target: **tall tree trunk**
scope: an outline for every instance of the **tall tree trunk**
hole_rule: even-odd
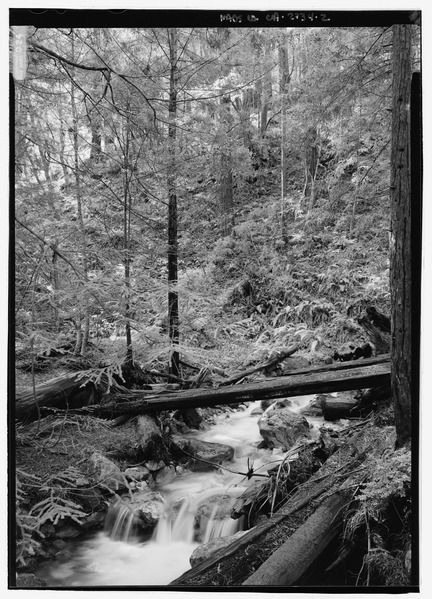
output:
[[[178,30],[172,27],[168,32],[170,68],[169,107],[168,141],[169,161],[167,172],[168,193],[169,197],[168,214],[168,307],[169,337],[171,345],[171,353],[169,365],[169,374],[176,376],[180,376],[178,344],[179,340],[179,314],[178,291],[178,233],[177,190],[176,135],[177,103],[178,71],[177,57],[178,47]]]
[[[220,170],[220,203],[221,219],[220,224],[221,236],[227,236],[231,234],[234,223],[233,194],[232,157],[228,134],[228,130],[231,122],[230,107],[230,99],[228,95],[221,98],[221,120],[224,131],[224,139],[221,147]]]
[[[52,282],[54,301],[53,303],[54,307],[55,325],[55,329],[56,333],[60,333],[60,318],[59,307],[60,277],[58,265],[58,257],[57,248],[59,244],[57,238],[52,245],[53,250],[52,261]]]
[[[90,327],[90,319],[89,300],[87,291],[88,271],[87,244],[83,213],[83,206],[79,157],[78,125],[79,117],[76,103],[74,82],[71,82],[71,105],[73,125],[73,129],[72,133],[73,139],[74,169],[76,192],[76,198],[78,218],[77,220],[80,249],[82,260],[84,279],[85,279],[83,293],[83,308],[78,317],[80,321],[76,325],[77,332],[76,353],[86,356]],[[72,29],[71,39],[72,47],[72,60],[74,60],[74,33]]]
[[[70,174],[69,167],[67,163],[66,152],[66,140],[65,125],[62,117],[61,106],[59,103],[60,126],[59,137],[60,142],[59,149],[59,156],[63,173],[65,184],[68,188],[70,184]]]
[[[124,310],[125,322],[126,344],[126,364],[133,365],[133,352],[131,330],[131,278],[130,271],[131,261],[130,250],[131,228],[131,217],[132,197],[130,191],[130,168],[131,162],[130,133],[130,121],[128,115],[126,123],[124,154],[124,170],[123,168],[124,178],[123,184],[124,194],[123,202],[124,208],[123,222],[124,230],[124,270],[125,292],[125,306]],[[128,105],[127,114],[130,114]]]
[[[271,71],[267,69],[267,72],[263,74],[262,90],[261,103],[260,126],[260,132],[262,137],[264,138],[266,134],[268,119],[268,115],[269,107],[272,96],[272,86]],[[264,64],[267,64],[267,59],[270,53],[270,43],[268,39],[265,44],[264,51]]]
[[[48,158],[48,145],[46,141],[43,146],[39,144],[37,145],[40,157],[41,164],[44,172],[46,182],[49,183],[51,182],[50,166],[50,162]]]
[[[101,128],[102,120],[99,114],[94,114],[90,119],[89,115],[91,130],[91,148],[90,159],[96,161],[100,159],[102,152],[102,137]]]
[[[287,139],[287,125],[286,121],[287,101],[288,86],[290,81],[289,65],[288,60],[287,35],[284,30],[282,41],[279,50],[279,87],[281,106],[281,240],[286,241],[286,229],[285,200],[287,193],[287,151],[286,147]]]
[[[308,136],[306,152],[306,177],[304,195],[309,193],[308,212],[310,212],[314,206],[316,197],[316,178],[320,159],[321,149],[318,131],[315,129],[311,129]]]
[[[411,248],[411,192],[410,169],[410,115],[409,111],[411,76],[411,36],[410,25],[393,25],[393,95],[392,118],[391,179],[390,191],[391,207],[391,312],[392,334],[392,369],[391,380],[394,403],[397,443],[398,448],[407,443],[411,437],[411,423],[412,330],[411,263],[412,259]]]

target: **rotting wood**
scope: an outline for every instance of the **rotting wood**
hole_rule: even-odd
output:
[[[280,362],[294,354],[298,349],[298,345],[293,345],[285,351],[281,352],[277,355],[260,364],[250,368],[227,379],[219,383],[219,386],[224,386],[234,384],[248,376],[257,372],[268,368],[275,365]]]
[[[157,391],[150,389],[131,390],[118,386],[112,387],[111,396],[105,396],[102,405],[96,405],[97,390],[93,384],[84,380],[80,372],[50,380],[36,387],[37,406],[32,389],[16,394],[15,417],[19,420],[32,420],[38,418],[39,410],[60,409],[85,409],[85,413],[105,417],[114,418],[121,414],[133,415],[160,411],[170,409],[177,409],[234,404],[251,401],[317,393],[377,387],[390,385],[390,367],[388,354],[377,357],[328,365],[323,365],[301,369],[267,381],[217,388],[194,389],[183,391],[162,389]]]
[[[74,409],[94,405],[97,399],[97,390],[93,383],[84,381],[76,374],[59,377],[49,380],[35,387],[35,392],[31,389],[17,394],[14,408],[15,414],[15,418],[19,420],[24,420],[28,422],[36,420],[43,410],[47,408],[68,409]]]
[[[263,585],[268,586],[291,586],[299,579],[322,553],[331,541],[339,534],[343,520],[343,513],[347,506],[347,493],[338,492],[325,499],[317,509],[288,539],[285,543],[281,546],[248,578],[243,582],[243,586]]]
[[[325,491],[325,485],[320,485],[314,492],[303,498],[293,505],[290,509],[286,508],[281,510],[269,520],[260,524],[249,530],[243,535],[231,543],[228,547],[222,548],[214,553],[208,558],[170,583],[170,585],[186,585],[191,583],[189,581],[196,577],[204,574],[214,566],[256,540],[268,532],[275,526],[281,523],[282,521],[301,509],[315,499]]]
[[[362,464],[366,456],[363,451],[355,457],[338,468],[332,468],[331,462],[337,463],[339,458],[331,458],[304,484],[300,486],[297,490],[277,512],[270,518],[251,529],[228,546],[220,549],[211,555],[205,560],[170,583],[170,586],[194,585],[194,580],[198,579],[200,585],[211,584],[214,576],[214,568],[223,569],[224,565],[232,556],[241,554],[245,549],[268,533],[276,526],[280,524],[294,514],[307,506],[321,495],[337,484],[337,490],[341,485],[342,481],[347,479],[352,471]]]
[[[356,389],[364,389],[379,386],[388,385],[390,381],[390,363],[386,361],[369,365],[358,364],[355,360],[353,368],[346,368],[348,362],[341,364],[344,368],[331,368],[326,372],[321,369],[315,372],[297,373],[257,383],[251,383],[215,389],[200,389],[154,395],[146,393],[142,394],[138,391],[125,395],[109,404],[94,408],[97,413],[106,415],[124,413],[134,414],[156,412],[164,410],[189,408],[194,407],[210,407],[240,403],[265,399],[273,399],[321,393],[342,391]]]
[[[259,550],[262,556],[262,544],[275,526],[286,526],[292,518],[296,519],[301,510],[310,509],[312,503],[324,494],[328,496],[346,489],[358,488],[368,475],[364,463],[370,449],[363,450],[371,433],[371,421],[364,421],[340,431],[340,448],[326,460],[318,471],[292,494],[281,508],[272,516],[246,532],[227,547],[222,548],[211,555],[205,560],[170,583],[171,586],[202,585],[228,584],[229,585],[242,584],[247,577],[252,574],[250,567],[250,555]],[[378,444],[374,451],[382,453],[389,443],[385,436]],[[265,560],[264,556],[259,564]]]
[[[390,352],[391,343],[391,330],[390,319],[385,315],[379,312],[374,307],[369,307],[362,316],[358,318],[358,322],[368,335],[371,341],[374,345],[378,353]]]
[[[325,421],[334,421],[343,418],[355,418],[359,416],[359,402],[354,399],[341,399],[333,397],[327,397],[323,403],[322,408]]]

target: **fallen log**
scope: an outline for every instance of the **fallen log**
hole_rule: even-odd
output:
[[[219,382],[219,386],[224,386],[234,384],[248,376],[257,372],[261,370],[265,370],[275,365],[294,354],[298,349],[298,345],[293,345],[285,351],[281,352],[277,355],[269,359],[265,362],[256,366],[252,367],[225,380],[220,383]]]
[[[325,491],[325,485],[321,485],[308,495],[299,499],[296,493],[294,502],[290,502],[289,506],[280,510],[271,519],[256,526],[234,541],[227,547],[218,550],[208,558],[183,574],[173,581],[169,583],[169,586],[193,584],[193,579],[200,578],[200,584],[205,585],[210,583],[213,577],[212,569],[216,567],[220,568],[220,564],[262,537],[272,529],[293,514],[303,508]]]
[[[322,407],[324,419],[327,421],[334,421],[343,418],[354,418],[359,416],[359,402],[353,398],[352,399],[348,398],[340,399],[336,397],[327,397],[323,402]]]
[[[122,413],[135,414],[155,412],[166,410],[199,407],[211,407],[267,399],[273,399],[321,393],[359,389],[363,389],[390,384],[390,362],[381,360],[367,364],[367,360],[362,360],[332,365],[326,368],[319,367],[308,369],[259,383],[251,383],[215,389],[196,389],[156,395],[134,391],[120,397],[111,403],[95,407],[97,414],[107,416]]]
[[[351,475],[365,459],[365,452],[359,452],[353,460],[348,444],[346,444],[344,453],[336,452],[305,484],[301,485],[282,507],[270,518],[247,531],[227,547],[218,550],[208,558],[183,574],[169,584],[173,586],[221,584],[242,584],[247,577],[251,567],[250,558],[254,544],[257,549],[259,565],[264,561],[262,546],[263,539],[277,526],[281,526],[323,494],[336,485],[335,491],[339,490],[344,480],[348,479]],[[229,578],[230,582],[219,582],[219,578],[225,580]],[[228,576],[228,571],[230,564],[234,565]],[[356,435],[361,438],[362,430]],[[347,432],[355,428],[349,427]]]
[[[248,578],[243,582],[241,586],[253,586],[257,585],[274,586],[291,586],[299,579],[322,553],[328,545],[340,532],[342,525],[344,512],[347,506],[347,493],[338,492],[326,499],[310,517],[294,533],[284,544],[280,547]]]
[[[22,421],[31,422],[43,415],[44,408],[73,409],[94,405],[99,399],[97,390],[94,384],[90,382],[86,382],[79,378],[78,373],[59,377],[49,380],[44,383],[39,385],[32,389],[17,393],[15,407],[15,418]]]

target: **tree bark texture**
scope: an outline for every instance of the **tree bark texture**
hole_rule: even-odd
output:
[[[27,391],[17,394],[15,408],[15,418],[22,421],[30,422],[35,420],[40,416],[48,414],[43,408],[54,408],[66,410],[79,408],[86,406],[93,405],[98,400],[95,386],[91,383],[86,383],[82,379],[78,379],[76,374],[52,379],[40,385],[36,386],[35,390],[31,389]]]
[[[132,365],[133,363],[133,348],[132,344],[131,319],[131,257],[130,252],[132,197],[130,187],[130,171],[127,167],[131,162],[131,137],[130,120],[128,115],[126,121],[124,151],[124,156],[125,168],[123,170],[123,206],[124,248],[124,272],[125,294],[125,306],[124,310],[125,322],[126,344],[126,363]]]
[[[177,111],[178,61],[177,57],[178,33],[175,28],[168,29],[169,41],[170,72],[169,105],[168,110],[169,114],[168,137],[169,160],[167,181],[169,198],[168,215],[168,304],[169,337],[171,346],[171,354],[169,362],[169,374],[178,377],[180,372],[178,347],[179,339],[179,308],[177,284],[178,280],[178,222],[177,199],[177,174],[176,151]]]
[[[332,398],[328,397],[323,404],[323,416],[326,421],[334,421],[343,418],[355,418],[359,416],[359,403],[354,399],[350,399],[341,400],[337,398]]]
[[[287,194],[287,127],[286,116],[288,99],[287,101],[288,88],[290,80],[287,41],[287,35],[284,33],[283,41],[280,46],[278,51],[279,57],[279,87],[281,102],[281,240],[286,241],[286,231],[285,198]]]
[[[411,378],[412,338],[411,326],[412,322],[411,267],[411,193],[410,170],[410,115],[411,57],[411,36],[410,25],[393,25],[393,91],[391,167],[391,240],[390,244],[391,260],[391,285],[392,362],[391,381],[395,405],[395,418],[398,446],[404,445],[411,437]]]
[[[322,504],[288,540],[272,554],[270,558],[265,562],[247,579],[243,582],[243,586],[263,585],[268,586],[291,586],[299,579],[326,548],[330,542],[339,534],[342,523],[343,509],[347,502],[345,495],[341,493],[336,493],[325,500]]]
[[[297,351],[298,347],[297,345],[293,345],[285,351],[261,364],[246,370],[223,381],[219,386],[223,386],[230,385],[236,383],[240,380],[258,371],[263,370],[277,364]]]
[[[80,309],[76,325],[77,333],[76,353],[86,356],[90,330],[90,315],[89,298],[87,290],[88,276],[88,262],[87,239],[83,213],[83,196],[81,184],[81,173],[79,157],[79,117],[76,102],[74,85],[71,81],[71,104],[73,124],[72,134],[73,138],[74,168],[76,191],[76,198],[78,218],[79,251],[81,252],[83,276],[84,280],[82,294],[83,294],[82,307],[82,313]],[[74,31],[71,32],[72,52],[72,56],[74,59]]]
[[[366,456],[365,452],[360,452],[357,448],[362,445],[362,438],[368,432],[361,429],[353,437],[350,433],[346,442],[341,445],[339,451],[333,453],[306,483],[301,484],[288,498],[285,504],[269,518],[260,522],[226,547],[216,551],[205,560],[170,583],[170,585],[219,584],[243,584],[248,577],[253,575],[250,564],[255,562],[259,567],[264,563],[263,550],[267,536],[276,526],[280,530],[292,530],[291,520],[296,529],[287,533],[290,539],[298,528],[298,514],[325,493],[333,492],[330,498],[344,494],[352,487],[352,482],[358,482],[356,471],[363,462]],[[319,538],[323,539],[326,533],[325,529],[320,534],[320,519],[326,517],[323,509],[320,513],[321,518],[315,518],[304,531],[308,531],[316,525],[317,536],[308,534],[308,542],[312,547]],[[345,496],[340,511],[334,510],[334,505],[329,503],[325,507],[337,515],[333,521],[333,527],[337,528],[343,517],[343,508],[348,507],[349,499]],[[277,548],[273,550],[267,546],[266,554],[269,558]],[[310,547],[304,549],[306,561]],[[304,573],[296,570],[296,578]],[[302,541],[297,534],[298,548]],[[304,561],[301,555],[300,562]],[[326,498],[322,504],[326,504]]]
[[[164,410],[223,405],[267,399],[284,398],[296,396],[356,389],[362,389],[388,385],[390,381],[390,363],[386,362],[364,366],[361,364],[367,360],[347,362],[340,366],[351,364],[353,368],[341,368],[337,370],[310,372],[300,374],[296,373],[259,383],[251,383],[215,389],[194,389],[151,396],[148,391],[144,393],[135,392],[124,401],[105,405],[100,409],[106,414],[115,414],[124,413],[135,414],[157,412]]]
[[[224,141],[221,147],[220,168],[220,199],[221,221],[221,233],[222,237],[230,235],[234,224],[233,191],[232,158],[228,135],[226,130],[224,137]],[[230,110],[230,99],[228,95],[221,98],[221,120],[223,128],[228,129],[231,121]]]
[[[358,322],[368,335],[376,350],[376,354],[382,354],[390,352],[391,344],[391,324],[389,318],[372,307],[368,307],[362,316],[358,318]]]

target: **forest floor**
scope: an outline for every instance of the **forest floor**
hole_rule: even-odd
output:
[[[354,510],[346,517],[344,537],[351,527],[351,539],[349,551],[343,538],[331,543],[324,560],[318,560],[318,573],[306,572],[299,584],[308,585],[311,580],[320,584],[384,584],[392,586],[408,584],[409,576],[404,562],[410,543],[411,502],[409,485],[410,475],[410,449],[394,452],[394,424],[392,407],[388,401],[375,406],[375,413],[365,424],[361,443],[358,436],[352,435],[338,451],[337,461],[329,460],[324,470],[319,470],[319,476],[327,476],[340,467],[344,452],[348,454],[358,453],[362,444],[367,447],[370,454],[367,462],[368,484],[361,480],[356,481],[356,491],[360,497]],[[96,451],[115,461],[122,470],[135,465],[141,460],[134,422],[130,421],[118,427],[113,427],[103,420],[83,415],[63,416],[53,415],[28,425],[18,427],[15,454],[17,472],[43,481],[47,489],[58,488],[65,484],[64,474],[68,472],[76,488],[72,497],[92,511],[106,512],[107,499],[104,495],[88,488],[90,477],[89,458]],[[240,585],[302,525],[317,508],[321,501],[318,497],[279,523],[246,547],[223,560],[223,567],[219,564],[192,578],[187,585],[232,586]],[[65,373],[64,369],[51,369],[38,374],[38,384]],[[17,390],[30,388],[32,379],[31,374],[19,372],[17,379]],[[31,509],[39,495],[29,493],[22,506]],[[39,557],[54,557],[48,543],[38,553]],[[347,556],[327,573],[326,569],[345,551]],[[37,561],[35,557],[28,556],[25,569]],[[261,522],[269,516],[262,515]]]

